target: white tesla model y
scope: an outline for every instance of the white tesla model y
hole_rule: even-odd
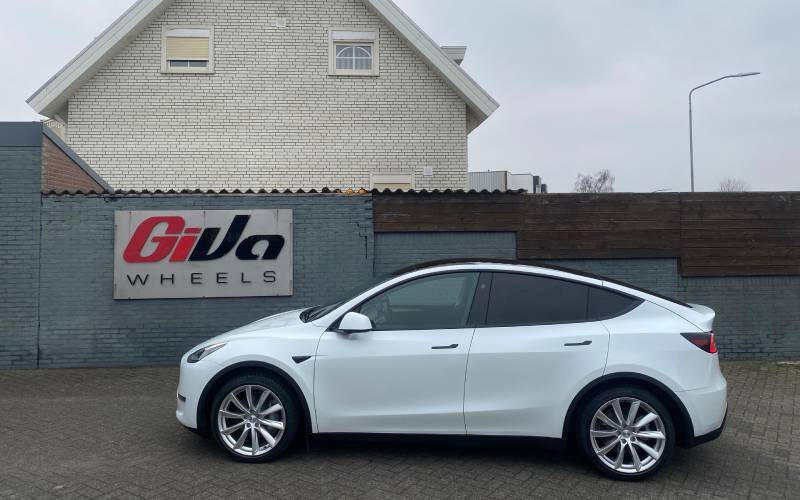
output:
[[[231,457],[248,463],[277,459],[298,435],[431,436],[471,441],[475,438],[530,439],[534,444],[557,445],[577,444],[595,468],[617,479],[641,479],[656,473],[669,459],[675,446],[690,447],[720,436],[726,415],[726,382],[720,370],[712,326],[714,312],[707,307],[680,302],[600,277],[555,268],[496,262],[463,262],[421,266],[382,282],[339,303],[283,313],[256,322],[210,340],[191,350],[181,361],[176,418],[186,427],[212,436]]]

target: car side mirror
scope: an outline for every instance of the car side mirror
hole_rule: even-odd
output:
[[[362,314],[354,312],[348,312],[342,319],[339,324],[338,331],[345,334],[351,334],[371,331],[373,327],[371,320],[366,316]]]

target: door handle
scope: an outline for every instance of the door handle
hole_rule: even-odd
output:
[[[460,345],[458,344],[450,344],[452,345],[442,346],[432,346],[431,349],[435,350],[439,350],[454,349],[458,347]]]
[[[583,342],[577,343],[567,343],[563,345],[569,347],[587,346],[592,344],[592,341],[588,340]]]

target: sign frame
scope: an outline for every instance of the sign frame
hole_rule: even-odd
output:
[[[222,209],[218,210],[126,210],[114,212],[114,273],[113,300],[182,299],[260,297],[288,297],[294,294],[293,271],[293,209]]]

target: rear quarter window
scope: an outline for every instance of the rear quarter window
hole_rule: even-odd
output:
[[[589,287],[587,316],[589,321],[594,321],[616,317],[626,313],[630,311],[641,304],[642,300],[601,288],[592,287]]]

